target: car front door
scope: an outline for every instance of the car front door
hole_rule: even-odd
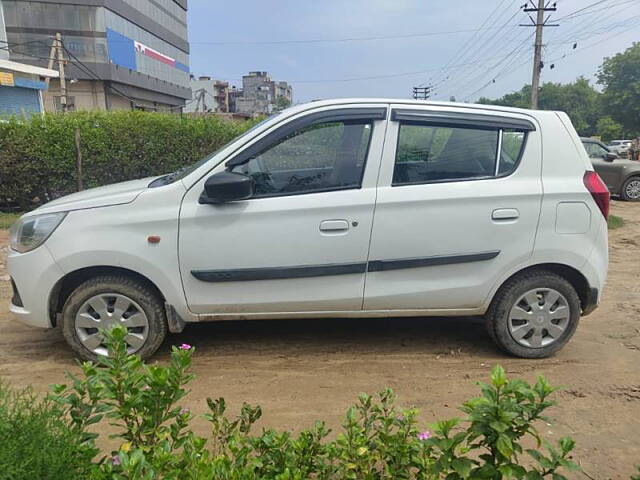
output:
[[[334,108],[299,115],[261,135],[244,149],[195,184],[184,197],[180,216],[179,259],[184,288],[189,307],[194,313],[233,318],[238,315],[344,311],[361,310],[367,257],[376,193],[376,184],[386,124],[386,106],[358,106],[353,108]],[[255,182],[255,195],[247,200],[212,205],[198,203],[206,178],[225,169],[251,176]]]
[[[542,197],[540,133],[535,121],[524,115],[501,116],[493,112],[480,113],[466,109],[454,110],[396,105],[392,110],[381,167],[364,302],[365,310],[426,310],[447,312],[470,313],[482,306],[500,277],[526,260],[532,253]]]

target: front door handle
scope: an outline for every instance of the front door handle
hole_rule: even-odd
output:
[[[519,218],[519,211],[514,208],[502,208],[493,210],[492,215],[492,220],[514,220]]]
[[[320,230],[324,232],[332,232],[347,231],[349,228],[349,223],[347,220],[340,219],[336,220],[325,220],[320,223]]]

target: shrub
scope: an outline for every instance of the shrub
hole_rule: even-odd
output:
[[[0,125],[0,209],[10,206],[25,209],[75,191],[76,187],[75,130],[80,129],[84,187],[88,188],[116,182],[168,173],[190,164],[213,152],[249,127],[253,122],[228,121],[215,116],[186,116],[136,111],[89,112],[85,111],[10,119]]]
[[[30,390],[13,390],[0,382],[0,479],[15,480],[61,480],[82,478],[90,472],[92,459],[97,452],[91,445],[84,442],[82,436],[65,421],[58,406],[48,400],[41,400]]]
[[[329,480],[338,479],[514,479],[537,480],[545,478],[564,479],[562,471],[578,468],[569,457],[575,443],[565,437],[554,446],[542,439],[534,426],[553,403],[548,399],[554,390],[542,377],[533,386],[521,380],[509,380],[500,366],[493,370],[490,383],[481,385],[481,395],[465,403],[461,409],[468,415],[466,420],[453,419],[438,422],[427,430],[418,427],[417,410],[397,408],[395,395],[388,389],[375,396],[361,395],[356,405],[348,410],[341,430],[333,440],[328,439],[329,431],[322,422],[297,434],[269,429],[253,434],[252,427],[262,414],[260,408],[245,404],[236,418],[227,417],[225,399],[207,399],[209,412],[205,415],[211,426],[210,438],[197,437],[188,426],[194,415],[178,405],[187,392],[186,386],[193,377],[189,372],[193,348],[187,345],[172,348],[169,365],[146,365],[136,356],[127,355],[123,329],[117,328],[104,333],[110,357],[100,357],[100,366],[84,362],[82,378],[71,377],[72,386],[57,385],[52,397],[67,413],[76,431],[84,432],[88,426],[106,419],[118,429],[115,434],[122,442],[119,448],[96,463],[93,479],[261,479],[288,480],[312,478]],[[537,448],[525,450],[521,444],[528,438],[535,441]]]

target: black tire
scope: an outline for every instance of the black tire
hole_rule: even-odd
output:
[[[621,188],[621,196],[623,200],[636,202],[640,201],[640,196],[635,197],[630,197],[627,192],[627,187],[633,182],[640,182],[640,176],[633,176],[629,178],[623,183],[623,184]]]
[[[135,301],[142,309],[148,320],[148,331],[146,339],[142,346],[136,353],[144,359],[148,358],[156,352],[166,337],[167,331],[167,321],[163,301],[155,290],[143,282],[123,275],[105,275],[92,278],[79,285],[68,297],[63,307],[61,317],[61,327],[64,338],[75,353],[82,359],[96,361],[97,355],[83,345],[76,331],[75,324],[76,315],[83,304],[92,297],[101,294],[113,293],[125,296]]]
[[[487,329],[490,336],[504,352],[518,357],[532,359],[539,358],[545,358],[551,356],[564,347],[575,332],[581,315],[581,306],[579,297],[573,286],[563,277],[555,273],[543,270],[525,272],[516,276],[507,281],[497,292],[485,317]],[[509,314],[516,301],[523,295],[530,290],[547,288],[554,289],[566,298],[569,309],[569,315],[568,324],[560,337],[548,345],[535,348],[522,345],[515,340],[509,330]]]

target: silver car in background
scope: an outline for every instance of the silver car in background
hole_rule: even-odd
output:
[[[614,140],[608,145],[608,149],[614,153],[618,154],[619,156],[623,156],[627,155],[632,144],[632,140]]]

